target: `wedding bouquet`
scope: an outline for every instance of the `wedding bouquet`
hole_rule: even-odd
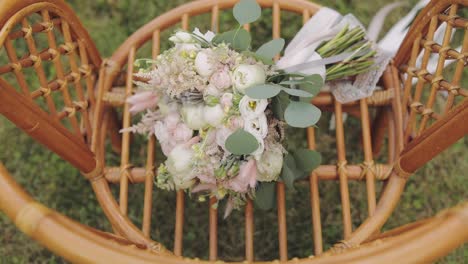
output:
[[[320,164],[320,154],[309,149],[287,150],[285,126],[305,128],[316,125],[322,112],[309,101],[318,94],[326,81],[351,77],[370,70],[374,63],[375,52],[371,43],[367,40],[363,28],[336,17],[328,23],[329,27],[320,29],[320,24],[313,28],[322,35],[304,38],[311,31],[300,32],[286,50],[282,59],[275,65],[274,58],[281,53],[285,44],[283,39],[272,39],[254,52],[250,50],[251,34],[240,26],[256,21],[261,15],[260,6],[253,0],[242,0],[234,7],[234,16],[239,23],[239,28],[220,34],[209,32],[203,35],[197,28],[193,33],[178,31],[169,40],[174,43],[174,47],[166,51],[153,60],[140,60],[135,63],[141,68],[137,75],[142,81],[136,82],[139,92],[127,99],[132,113],[146,111],[140,122],[125,131],[151,135],[155,135],[167,160],[159,166],[155,180],[157,187],[167,190],[184,190],[198,194],[199,201],[204,201],[208,197],[216,197],[218,201],[227,200],[226,216],[234,209],[239,208],[249,199],[253,199],[262,207],[268,207],[274,199],[274,184],[280,180],[290,187],[296,179],[304,177]]]

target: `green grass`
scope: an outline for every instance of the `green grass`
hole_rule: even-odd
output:
[[[40,202],[80,222],[102,230],[110,231],[109,225],[87,181],[74,169],[55,155],[35,142],[5,119],[0,116],[0,159],[18,182]],[[410,178],[403,196],[397,208],[385,227],[387,229],[434,215],[439,211],[468,199],[468,182],[466,174],[468,170],[468,138],[461,140]],[[69,2],[90,32],[103,57],[107,57],[132,33],[151,19],[186,1],[182,0],[165,1],[153,0],[140,1],[122,0],[74,0]],[[17,230],[10,220],[0,213],[0,263],[65,263],[63,259],[56,256]],[[312,254],[310,215],[309,189],[299,183],[294,191],[287,191],[288,222],[290,226],[288,234],[290,256],[307,256]],[[184,242],[184,255],[207,257],[207,205],[189,201],[187,207],[187,215],[200,217],[191,217],[186,220]],[[329,247],[340,238],[342,233],[338,185],[334,182],[320,182],[321,209],[325,246]],[[278,250],[275,212],[261,212],[257,210],[255,222],[256,258],[261,259],[276,259]],[[173,212],[174,194],[155,190],[154,195],[155,204],[154,215],[153,237],[171,248],[174,216]],[[219,232],[226,238],[220,241],[219,250],[220,258],[238,261],[243,254],[243,240],[242,213],[236,211],[227,221],[219,220]],[[357,0],[345,0],[329,1],[321,0],[322,4],[331,6],[342,13],[352,12],[366,25],[374,13],[388,1],[375,0],[366,5]],[[355,227],[366,218],[365,184],[351,182],[353,223]],[[325,158],[333,163],[334,151],[333,132],[326,130],[329,115],[325,115],[321,122],[319,149],[324,152]],[[131,186],[129,200],[133,202],[129,217],[139,224],[142,212],[142,186]],[[462,263],[468,260],[468,247],[464,246],[442,259],[438,263]],[[283,35],[289,40],[300,27],[300,19],[285,14],[282,22],[292,26],[284,28]],[[263,41],[271,30],[271,26],[265,19],[256,26],[256,45]],[[351,138],[347,144],[350,162],[362,151],[358,147],[359,141]],[[396,11],[384,26],[386,30],[408,10],[407,6]],[[291,131],[297,145],[304,144],[305,132],[301,131]],[[223,29],[234,21],[226,12],[222,15]],[[350,119],[346,124],[347,133],[360,125],[357,121]],[[137,163],[143,160],[140,150],[135,148],[132,158]],[[193,21],[193,25],[207,25],[208,17],[204,16]],[[118,162],[118,155],[112,154],[107,159]],[[353,135],[355,139],[359,137],[359,130]],[[119,190],[114,186],[113,191]]]

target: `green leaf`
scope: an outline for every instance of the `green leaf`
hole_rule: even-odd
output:
[[[288,124],[293,127],[306,128],[315,125],[318,121],[321,115],[320,109],[309,103],[299,102],[292,101],[288,106],[285,111],[285,119]]]
[[[259,4],[254,0],[242,0],[234,6],[233,12],[235,19],[240,23],[238,24],[243,25],[254,22],[260,18],[261,14],[261,8]]]
[[[321,75],[317,74],[311,74],[313,75],[309,75],[305,77],[304,76],[304,81],[308,82],[312,85],[318,86],[321,87],[324,85],[324,81]]]
[[[296,163],[298,169],[304,172],[309,173],[320,165],[322,160],[321,154],[313,150],[305,149],[300,149],[293,152],[293,153]]]
[[[311,98],[312,98],[319,94],[323,86],[319,86],[308,83],[310,82],[306,82],[299,85],[299,87],[300,89],[312,94],[312,97],[308,98],[300,98],[300,101],[308,103],[310,103]]]
[[[231,134],[227,139],[225,143],[226,149],[233,154],[238,155],[246,155],[250,154],[256,150],[259,146],[257,139],[250,133],[242,129],[238,129],[238,130]]]
[[[244,29],[236,29],[238,30],[233,30],[216,35],[212,42],[215,44],[219,44],[223,43],[228,44],[234,49],[238,51],[244,51],[249,49],[251,41],[252,41],[250,33]]]
[[[283,88],[282,90],[290,95],[300,97],[306,97],[310,98],[313,97],[313,94],[310,93],[302,90],[296,89]]]
[[[255,201],[256,206],[263,210],[268,210],[273,208],[276,204],[276,183],[274,182],[262,182],[260,183],[259,183],[256,191],[255,198],[254,203]]]
[[[273,59],[271,58],[273,58],[280,53],[283,49],[285,44],[285,40],[281,38],[277,38],[279,39],[274,39],[262,45],[256,52],[257,55],[263,58]]]
[[[284,120],[284,113],[286,109],[290,102],[289,96],[288,95],[284,93],[280,93],[280,94],[272,99],[272,109],[274,114],[276,118],[280,120]]]
[[[282,89],[282,87],[277,85],[271,84],[263,84],[261,85],[257,85],[247,88],[245,92],[250,97],[254,99],[267,99],[275,96],[279,94]]]
[[[281,174],[281,177],[285,184],[288,188],[294,189],[294,185],[293,184],[296,178],[297,171],[295,162],[294,157],[289,154],[287,155],[286,155],[284,159],[283,166]]]

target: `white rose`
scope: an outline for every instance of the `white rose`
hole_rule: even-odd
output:
[[[240,100],[239,105],[239,110],[241,114],[244,119],[254,119],[263,114],[264,114],[268,104],[268,100],[264,99],[253,99],[247,96],[245,96]]]
[[[242,64],[237,67],[234,71],[233,76],[233,84],[236,89],[241,93],[245,93],[245,89],[246,89],[254,85],[260,84],[264,84],[266,80],[266,74],[264,70],[261,66],[257,65],[252,65]]]
[[[186,189],[191,187],[194,183],[194,177],[192,171],[192,163],[194,155],[194,151],[190,148],[183,144],[175,147],[170,153],[166,162],[168,172],[172,175],[174,183],[177,189]]]
[[[268,126],[267,119],[265,114],[261,114],[257,118],[244,120],[244,129],[248,132],[259,137],[263,139],[267,136],[268,132]]]
[[[278,178],[281,172],[283,164],[283,153],[281,145],[276,144],[269,147],[270,148],[261,155],[257,162],[257,180],[264,182],[269,182],[278,180]]]
[[[198,74],[204,77],[210,77],[214,72],[216,67],[215,66],[211,58],[210,59],[211,55],[208,51],[205,50],[198,53],[195,60],[195,67]]]
[[[225,114],[221,105],[217,103],[217,105],[210,107],[212,106],[205,106],[204,109],[204,118],[206,122],[210,125],[214,127],[218,127],[221,123],[225,115]]]
[[[186,43],[194,43],[195,41],[191,34],[183,31],[179,31],[169,38],[170,41],[177,44]]]
[[[201,33],[202,32],[198,29],[200,28],[195,28],[194,32],[192,33],[204,39],[208,42],[211,43],[213,39],[216,35],[214,32],[208,30],[205,34]]]
[[[185,124],[191,129],[195,130],[199,130],[205,127],[206,126],[206,122],[204,116],[204,106],[202,105],[187,105],[182,108],[182,113],[184,120]]]
[[[221,95],[221,91],[213,85],[209,84],[211,85],[209,85],[205,88],[203,92],[205,96],[209,95],[213,96],[218,97]]]

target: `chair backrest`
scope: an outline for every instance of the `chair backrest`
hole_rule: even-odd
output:
[[[84,173],[91,172],[97,164],[89,147],[93,131],[92,126],[91,109],[95,103],[95,87],[101,62],[101,58],[88,34],[75,14],[62,0],[39,1],[0,1],[0,112],[34,138],[70,162]]]
[[[467,0],[434,0],[425,7],[414,21],[394,60],[393,66],[388,69],[384,79],[388,86],[395,87],[395,94],[398,99],[394,101],[396,139],[398,151],[398,156],[395,163],[385,191],[382,195],[377,206],[377,213],[366,220],[342,246],[360,244],[374,232],[382,227],[386,219],[396,207],[400,197],[394,193],[401,193],[409,176],[458,140],[468,134],[468,88],[468,39]],[[438,63],[436,67],[430,67],[430,61]],[[450,63],[454,63],[449,67],[444,67]]]
[[[467,100],[468,94],[468,75],[467,71],[468,61],[468,22],[465,8],[468,4],[467,0],[442,0],[440,1],[432,1],[422,12],[427,16],[418,16],[395,58],[395,65],[399,71],[403,87],[402,96],[402,106],[404,110],[402,114],[404,137],[405,144],[416,138],[432,125],[436,123],[450,112]],[[436,62],[436,67],[430,67],[431,62]],[[451,67],[444,67],[450,63]]]

